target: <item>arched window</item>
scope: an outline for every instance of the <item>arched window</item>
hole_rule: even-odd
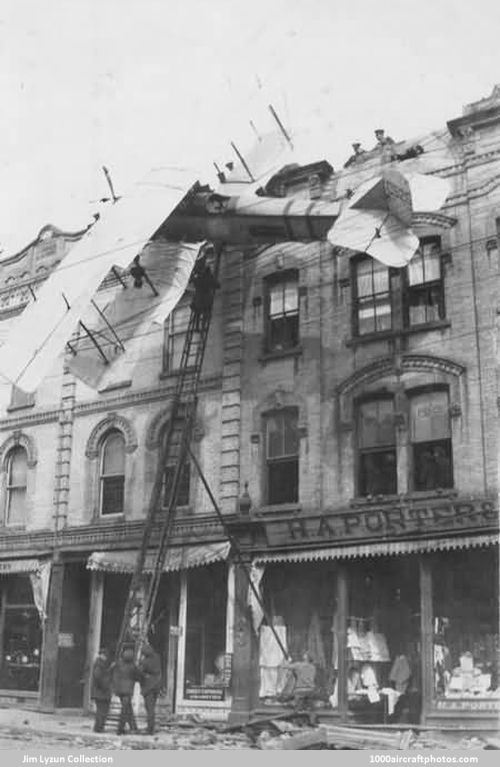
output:
[[[7,455],[6,470],[6,490],[5,523],[8,525],[21,525],[25,524],[28,458],[26,450],[22,446],[18,446],[11,449]]]
[[[102,515],[123,514],[124,498],[125,464],[125,438],[119,430],[111,430],[105,437],[101,446],[100,481],[100,511]]]

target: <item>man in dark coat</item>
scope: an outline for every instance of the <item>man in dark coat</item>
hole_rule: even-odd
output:
[[[131,732],[138,732],[132,705],[132,697],[136,681],[139,681],[139,674],[138,669],[134,661],[134,650],[133,646],[125,646],[119,659],[114,666],[112,681],[113,692],[120,698],[121,708],[117,733],[124,734],[126,724],[128,724]]]
[[[191,304],[191,308],[195,315],[195,331],[199,332],[210,312],[214,298],[215,291],[219,286],[218,282],[207,262],[205,257],[201,257],[195,267],[191,280],[194,286],[194,295]]]
[[[94,732],[103,732],[105,727],[106,721],[109,711],[111,696],[111,682],[112,672],[109,654],[106,649],[101,648],[94,663],[92,671],[91,688],[91,697],[95,702],[96,711],[95,715]]]
[[[139,665],[139,669],[141,684],[141,692],[143,696],[147,717],[147,732],[153,735],[155,728],[155,712],[157,699],[161,689],[162,681],[162,677],[160,656],[149,644],[145,644]]]

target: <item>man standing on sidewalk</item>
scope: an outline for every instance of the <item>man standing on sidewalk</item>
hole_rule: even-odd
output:
[[[105,727],[106,721],[109,711],[111,696],[111,683],[112,671],[109,654],[106,649],[101,648],[94,663],[92,673],[91,696],[95,703],[96,711],[95,715],[94,732],[103,732]]]
[[[120,657],[114,666],[112,683],[113,691],[120,699],[121,707],[117,734],[124,734],[126,724],[129,724],[130,732],[135,733],[138,731],[132,705],[132,697],[135,684],[139,679],[139,674],[138,669],[134,661],[134,647],[126,645],[123,649]]]
[[[162,679],[160,655],[148,644],[145,644],[142,651],[142,656],[139,665],[139,671],[141,683],[141,690],[144,700],[147,717],[147,730],[148,734],[154,734],[155,728],[155,716],[157,699],[161,689]]]

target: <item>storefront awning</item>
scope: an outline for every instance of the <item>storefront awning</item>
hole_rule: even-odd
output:
[[[398,555],[480,547],[498,544],[500,539],[497,533],[481,535],[410,541],[395,541],[366,544],[351,545],[340,548],[320,548],[303,551],[297,551],[282,553],[271,553],[258,556],[253,560],[255,565],[264,565],[268,563],[313,561],[344,559],[349,558]]]
[[[40,572],[41,564],[38,559],[30,558],[32,559],[4,560],[0,560],[0,575],[23,574],[38,573]]]
[[[231,544],[227,541],[209,544],[177,547],[168,550],[163,568],[164,572],[170,572],[193,568],[211,564],[218,561],[223,561],[227,559]],[[137,558],[137,551],[119,551],[95,552],[88,558],[87,569],[114,573],[132,573],[135,569]],[[154,555],[150,552],[146,558],[144,572],[152,572],[155,566]]]

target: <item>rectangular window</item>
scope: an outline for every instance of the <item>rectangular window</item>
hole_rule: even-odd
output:
[[[410,262],[406,271],[405,320],[405,324],[411,326],[435,322],[445,318],[444,291],[441,264],[441,246],[439,237],[431,240],[422,240],[419,249]]]
[[[177,306],[165,321],[164,326],[164,340],[163,349],[162,372],[166,374],[179,370],[191,311],[188,303]]]
[[[267,479],[267,504],[298,503],[299,460],[298,417],[295,411],[288,410],[278,413],[271,414],[266,417],[266,457]]]
[[[393,494],[397,492],[397,468],[394,419],[394,408],[392,399],[378,399],[360,403],[358,414],[358,442],[359,452],[358,491],[361,496],[371,496]]]
[[[266,351],[271,352],[292,349],[298,346],[299,340],[299,310],[298,287],[298,276],[296,272],[289,272],[272,276],[267,283],[267,307],[266,330]]]
[[[188,506],[190,499],[190,481],[191,469],[190,464],[187,460],[183,466],[180,478],[176,506]],[[168,508],[170,499],[175,472],[175,465],[165,467],[164,480],[162,498],[162,504],[163,508]]]
[[[355,262],[355,278],[354,282],[355,306],[355,321],[357,334],[362,335],[392,329],[392,317],[390,287],[389,269],[382,264],[372,258],[366,258]]]
[[[412,397],[410,404],[411,415],[410,424],[410,434],[413,457],[413,489],[418,491],[451,488],[453,483],[452,451],[448,395],[447,391],[434,391]]]

